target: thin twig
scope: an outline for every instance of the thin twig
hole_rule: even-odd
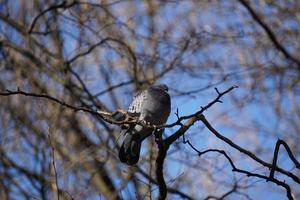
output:
[[[56,98],[51,96],[47,94],[42,94],[32,93],[19,90],[15,90],[17,91],[6,90],[6,92],[0,92],[0,96],[4,96],[19,95],[28,96],[46,99],[50,100],[54,102],[70,109],[76,112],[80,111],[96,115],[103,119],[104,120],[109,123],[118,125],[125,124],[139,123],[142,124],[142,122],[138,122],[132,118],[128,117],[130,116],[125,116],[125,120],[123,121],[116,121],[112,118],[111,118],[115,113],[106,112],[106,111],[95,110],[88,108],[84,107],[80,107],[74,106]],[[126,114],[126,112],[121,110],[117,110],[116,112],[120,112],[124,114]]]
[[[130,84],[134,82],[133,80],[127,80],[129,81],[122,82],[115,85],[109,87],[102,91],[97,93],[97,94],[94,95],[94,97],[97,97],[102,95],[115,89],[126,85]]]
[[[172,127],[176,125],[180,125],[181,127],[180,129],[173,134],[167,138],[165,139],[166,143],[170,145],[172,143],[175,141],[185,133],[189,128],[191,126],[197,121],[199,120],[199,116],[201,116],[203,112],[210,108],[213,105],[218,102],[222,102],[220,99],[222,96],[228,93],[234,89],[239,87],[237,86],[232,86],[223,92],[219,92],[215,87],[215,89],[217,92],[218,96],[212,101],[205,106],[203,107],[201,107],[201,109],[193,114],[185,116],[180,117],[179,118],[177,113],[176,115],[177,117],[177,121],[173,123],[168,125],[164,125],[164,127]],[[188,122],[183,125],[182,125],[181,121],[188,119],[189,119]]]
[[[57,200],[59,200],[60,199],[59,194],[58,178],[57,173],[55,162],[55,150],[51,140],[51,132],[49,127],[49,132],[48,136],[49,142],[51,148],[52,158],[52,164],[54,172],[55,178],[56,191],[57,195]]]

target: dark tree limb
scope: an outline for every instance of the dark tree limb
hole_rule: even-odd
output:
[[[296,167],[296,168],[300,169],[300,164],[295,157],[286,142],[280,139],[278,139],[276,143],[275,149],[274,152],[273,160],[270,172],[269,178],[271,179],[275,178],[274,177],[275,170],[277,165],[276,165],[279,152],[280,145],[283,145],[285,148],[290,158],[294,163]]]
[[[159,195],[158,199],[161,200],[162,200],[166,199],[167,195],[167,187],[164,179],[163,166],[165,158],[166,157],[169,146],[163,142],[158,142],[158,150],[159,148],[158,155],[156,161],[156,177],[159,188]]]
[[[202,113],[213,105],[218,102],[221,102],[220,99],[222,96],[234,89],[238,87],[237,86],[233,86],[223,92],[219,92],[215,87],[215,89],[217,92],[218,96],[212,101],[204,107],[201,107],[201,110],[191,115],[182,117],[179,117],[178,111],[177,109],[176,115],[178,119],[175,123],[171,124],[170,127],[177,125],[181,125],[181,128],[173,134],[167,138],[163,140],[160,138],[157,139],[158,149],[159,149],[158,154],[156,161],[156,175],[157,181],[159,188],[159,195],[158,200],[162,200],[166,199],[167,193],[167,187],[164,179],[163,170],[163,166],[166,155],[170,145],[174,142],[186,132],[195,122],[199,120],[202,115]],[[183,125],[181,121],[185,119],[189,120],[184,124]],[[168,128],[168,125],[164,126]]]
[[[274,178],[273,179],[269,179],[269,178],[270,177],[259,174],[248,171],[241,169],[237,168],[234,164],[234,163],[225,151],[216,149],[210,149],[199,153],[198,155],[200,156],[208,152],[217,152],[223,155],[229,162],[232,168],[232,171],[235,172],[241,173],[246,175],[249,177],[255,177],[263,179],[268,180],[286,189],[286,194],[289,200],[293,200],[294,199],[292,195],[291,190],[289,186],[289,185],[282,181],[280,181]]]
[[[185,140],[185,137],[184,139],[184,143],[189,145],[198,155],[199,157],[207,153],[212,152],[216,152],[223,155],[229,162],[233,172],[236,172],[244,174],[248,176],[249,177],[255,177],[263,179],[274,183],[282,187],[286,190],[286,194],[289,200],[293,200],[294,199],[291,192],[290,186],[284,182],[274,178],[275,177],[270,178],[270,177],[244,170],[236,167],[233,161],[229,156],[224,150],[214,149],[209,149],[204,151],[200,151],[195,147],[193,146],[189,140]]]
[[[201,109],[193,114],[186,116],[179,117],[177,111],[177,121],[171,124],[163,126],[167,128],[170,127],[172,127],[176,125],[180,125],[181,127],[180,129],[173,134],[164,140],[169,145],[175,141],[185,133],[196,121],[200,120],[200,118],[199,118],[202,114],[202,113],[208,109],[213,105],[218,102],[220,103],[222,102],[220,99],[222,96],[228,93],[234,89],[239,87],[237,86],[232,86],[223,92],[219,92],[217,88],[215,88],[216,91],[218,95],[216,98],[205,106],[203,107],[201,107]],[[182,122],[183,120],[187,120],[185,119],[189,119],[187,123],[183,125]]]
[[[218,138],[225,142],[235,149],[248,156],[254,160],[255,161],[266,167],[271,168],[272,168],[272,164],[269,163],[259,158],[253,153],[243,148],[236,144],[226,137],[222,135],[216,130],[211,126],[211,125],[206,119],[204,115],[201,115],[200,119],[210,131],[211,132]],[[286,175],[296,182],[300,184],[300,180],[299,177],[298,177],[292,173],[281,168],[277,166],[274,166],[274,169],[279,172]]]

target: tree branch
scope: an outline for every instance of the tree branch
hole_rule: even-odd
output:
[[[158,150],[159,148],[158,155],[156,161],[156,177],[159,188],[159,195],[158,199],[161,200],[162,200],[166,199],[167,195],[167,187],[164,179],[163,168],[164,161],[169,147],[169,145],[168,145],[162,141],[160,142],[158,142]]]
[[[278,50],[288,59],[294,62],[300,70],[300,60],[299,60],[289,53],[287,49],[281,44],[280,43],[271,29],[263,20],[255,11],[247,0],[238,0],[247,10],[251,15],[254,20],[261,26],[271,41]]]
[[[51,135],[50,129],[49,127],[49,132],[48,137],[51,149],[52,157],[52,164],[55,177],[56,192],[57,196],[57,200],[60,200],[59,189],[58,183],[58,179],[56,167],[55,162],[55,150],[53,144],[52,146]]]
[[[179,117],[177,121],[171,124],[163,126],[166,127],[172,127],[176,125],[180,125],[181,127],[180,129],[170,136],[164,140],[169,145],[175,141],[187,131],[194,123],[200,119],[199,117],[203,114],[202,113],[208,109],[213,105],[218,102],[221,103],[220,98],[224,95],[228,93],[234,89],[239,87],[237,86],[232,86],[223,92],[219,92],[217,88],[215,88],[216,91],[218,95],[216,98],[205,106],[200,108],[202,109],[198,111],[191,115]],[[187,123],[183,125],[181,122],[187,119],[189,119]]]
[[[195,198],[193,198],[187,194],[182,192],[177,188],[167,187],[168,192],[174,194],[175,194],[181,197],[183,199],[192,200]],[[150,182],[155,184],[158,185],[157,181],[144,171],[139,167],[137,169],[139,173],[149,180]]]
[[[202,113],[209,108],[215,103],[220,102],[220,98],[225,94],[238,87],[237,86],[233,86],[221,93],[218,93],[218,97],[214,100],[204,107],[201,107],[201,110],[191,115],[179,117],[177,121],[173,123],[165,125],[154,125],[148,124],[135,118],[128,115],[128,113],[122,110],[118,110],[112,113],[104,111],[91,109],[86,107],[80,107],[74,106],[47,94],[40,94],[28,92],[23,91],[19,89],[15,91],[7,90],[6,89],[4,93],[0,91],[0,96],[4,96],[19,95],[28,96],[47,99],[70,109],[76,112],[80,111],[92,114],[98,116],[102,119],[108,123],[117,125],[132,124],[138,124],[150,128],[159,129],[166,128],[170,128],[178,125],[182,126],[182,121],[185,120],[190,119],[189,123],[197,121],[197,116]],[[170,144],[182,135],[192,124],[190,124],[186,129],[185,131],[180,129],[170,137],[166,139],[167,144]],[[113,116],[117,113],[122,113],[124,120],[118,121],[113,119]],[[94,95],[89,94],[92,96]],[[178,135],[173,135],[176,134]]]
[[[276,167],[277,160],[279,151],[280,145],[283,145],[285,148],[290,158],[294,163],[296,167],[296,168],[300,169],[300,164],[294,156],[291,150],[285,141],[278,139],[276,143],[276,144],[274,152],[273,160],[270,172],[269,178],[272,179],[274,178],[274,175]]]
[[[74,0],[69,4],[67,4],[67,0],[62,1],[60,4],[53,4],[46,9],[44,10],[35,17],[32,22],[29,29],[28,30],[29,35],[33,30],[35,25],[40,17],[41,17],[48,12],[54,10],[61,8],[62,8],[66,9],[71,7],[75,5],[76,3],[77,5],[77,1],[75,0]]]
[[[112,117],[115,113],[106,112],[106,111],[95,110],[84,107],[78,107],[74,106],[56,98],[46,94],[40,94],[25,92],[18,89],[17,91],[6,90],[6,92],[0,92],[0,96],[4,96],[19,95],[28,96],[46,99],[51,100],[51,101],[61,105],[62,106],[66,107],[76,112],[80,111],[88,113],[99,116],[102,119],[109,123],[119,125],[124,124],[128,124],[135,123],[135,120],[130,119],[126,117],[124,121],[117,121],[112,118]],[[125,114],[126,114],[126,112],[121,110],[116,111],[119,112],[121,112]]]
[[[189,145],[198,155],[199,157],[207,153],[212,152],[216,152],[222,154],[229,162],[232,168],[232,171],[235,172],[241,173],[246,175],[249,177],[251,176],[259,178],[264,179],[267,181],[270,181],[286,189],[287,196],[289,200],[293,200],[293,197],[289,185],[284,182],[278,180],[273,177],[271,178],[260,174],[254,173],[244,170],[240,169],[236,167],[233,161],[229,156],[224,150],[214,149],[209,149],[204,151],[200,151],[192,145],[190,141],[189,140],[185,140],[185,137],[184,139],[184,143]]]
[[[235,149],[243,153],[251,158],[262,165],[269,168],[269,170],[273,166],[269,163],[257,157],[256,155],[249,151],[241,147],[233,142],[229,139],[222,135],[211,126],[211,125],[206,119],[204,115],[202,115],[201,114],[200,119],[205,125],[215,136],[228,144]],[[274,166],[274,169],[279,172],[289,177],[293,180],[298,183],[300,183],[300,181],[299,177],[298,177],[292,173],[285,170],[276,166]]]
[[[177,122],[174,123],[170,125],[166,125],[163,127],[171,127],[176,125],[180,125],[181,127],[180,129],[170,136],[164,140],[161,139],[163,138],[158,138],[157,141],[159,152],[158,150],[158,155],[156,161],[156,176],[159,188],[159,198],[157,199],[161,200],[166,199],[167,193],[167,187],[164,179],[163,170],[163,165],[169,146],[187,131],[196,121],[200,120],[199,116],[200,117],[202,113],[213,105],[218,102],[221,102],[220,99],[222,96],[234,89],[238,87],[237,86],[233,86],[223,92],[219,92],[215,87],[216,92],[217,91],[218,95],[216,98],[204,107],[201,107],[201,110],[191,115],[182,117],[179,117],[178,110],[176,114],[178,118]],[[185,119],[190,119],[184,125],[180,122]],[[156,136],[159,137],[160,135]]]

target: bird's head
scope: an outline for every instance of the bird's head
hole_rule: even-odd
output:
[[[161,84],[153,86],[154,88],[168,92],[168,86],[164,84]]]

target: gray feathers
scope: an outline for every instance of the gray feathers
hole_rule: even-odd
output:
[[[154,85],[156,86],[151,86],[147,89],[137,94],[130,105],[128,111],[129,115],[134,117],[138,117],[140,120],[144,120],[149,123],[156,125],[160,125],[165,123],[170,113],[171,106],[171,102],[169,94],[167,92],[169,88],[165,85]],[[133,165],[137,163],[139,159],[141,145],[143,140],[147,137],[150,136],[153,131],[152,129],[144,127],[140,125],[132,125],[126,130],[124,130],[125,134],[125,137],[120,149],[119,153],[119,157],[121,161],[129,165]]]

